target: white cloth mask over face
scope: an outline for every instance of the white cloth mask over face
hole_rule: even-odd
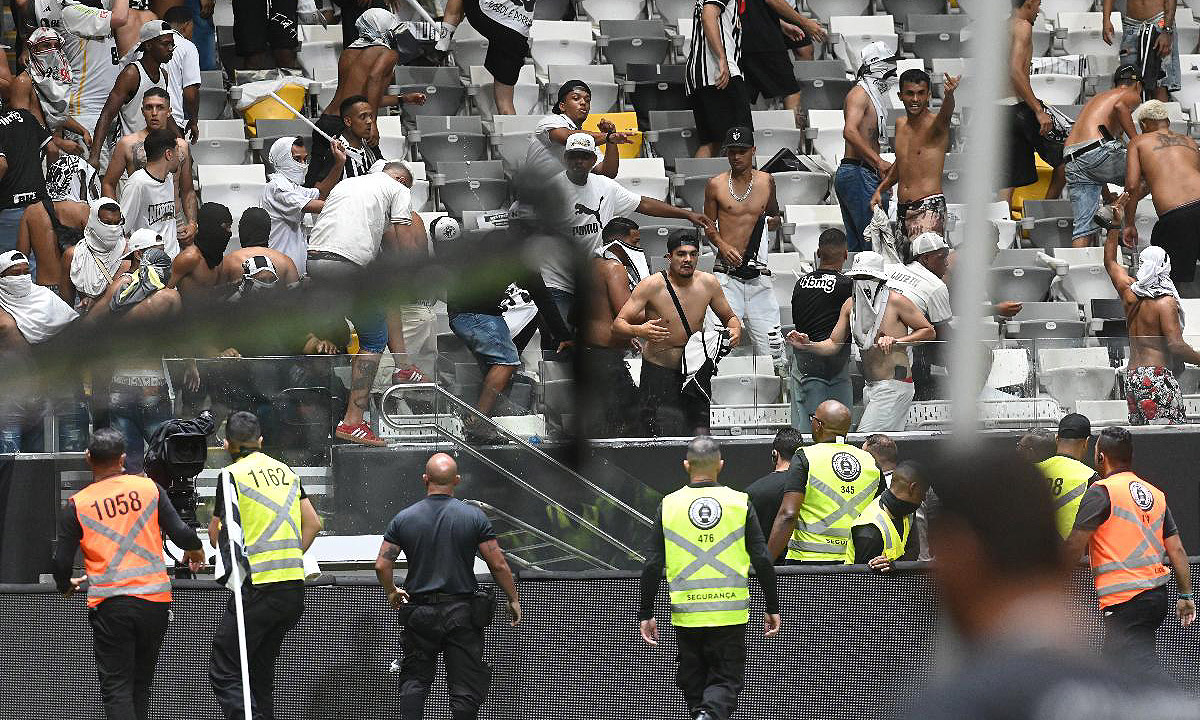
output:
[[[269,159],[275,171],[298,185],[303,184],[307,170],[308,165],[297,160],[292,156],[292,149],[298,138],[291,136],[279,138],[273,143],[269,152]]]
[[[61,49],[62,43],[61,38],[53,29],[46,27],[38,27],[27,42],[29,50],[29,62],[28,69],[45,117],[48,129],[52,132],[62,127],[68,119],[68,99],[74,81],[70,65]]]

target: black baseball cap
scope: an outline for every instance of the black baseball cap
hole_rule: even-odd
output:
[[[1091,437],[1091,427],[1090,420],[1084,415],[1077,413],[1070,413],[1063,417],[1060,421],[1058,428],[1058,436],[1063,439],[1086,439]]]
[[[1142,78],[1140,70],[1135,66],[1131,64],[1122,64],[1117,68],[1112,77],[1114,86],[1118,85],[1126,81],[1141,82]]]
[[[754,146],[753,132],[751,128],[744,126],[733,126],[727,132],[722,147],[722,152],[730,148],[748,148]]]
[[[668,254],[673,253],[674,250],[684,245],[690,245],[700,249],[701,245],[697,234],[694,230],[688,229],[682,229],[671,233],[667,241],[666,246]]]

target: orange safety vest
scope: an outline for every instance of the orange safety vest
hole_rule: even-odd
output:
[[[73,496],[75,511],[82,530],[81,542],[89,584],[88,605],[91,609],[110,596],[129,595],[157,602],[171,602],[171,585],[162,555],[163,545],[158,515],[159,489],[155,482],[143,476],[119,475],[93,483]]]
[[[1108,490],[1111,508],[1110,517],[1096,529],[1090,541],[1090,560],[1100,607],[1104,608],[1128,601],[1145,590],[1167,584],[1169,572],[1163,563],[1165,548],[1162,533],[1167,506],[1165,493],[1131,472],[1122,472],[1097,482]]]

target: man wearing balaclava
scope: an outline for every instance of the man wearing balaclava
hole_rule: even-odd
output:
[[[245,210],[239,220],[238,231],[240,248],[229,253],[223,260],[219,269],[220,275],[218,282],[220,286],[227,287],[231,284],[240,283],[244,277],[244,263],[258,258],[268,259],[277,276],[280,288],[294,286],[300,278],[293,260],[289,256],[269,247],[269,240],[273,233],[275,224],[263,208],[252,207]]]
[[[90,210],[82,241],[76,244],[70,264],[70,280],[75,292],[76,308],[85,313],[94,300],[103,294],[120,272],[126,242],[120,205],[112,198],[100,198],[90,203]]]
[[[219,268],[232,235],[232,217],[227,207],[217,203],[205,203],[198,212],[198,227],[194,243],[184,246],[173,262],[168,287],[178,288],[182,296],[190,296],[198,291],[210,289],[218,283]]]
[[[845,154],[835,176],[835,186],[844,223],[849,253],[868,249],[863,235],[872,218],[870,200],[892,164],[882,158],[881,138],[886,137],[883,129],[886,125],[889,102],[887,97],[897,72],[896,55],[882,41],[867,44],[861,51],[857,83],[846,96],[844,107]],[[884,209],[890,202],[890,192],[882,198]]]
[[[268,157],[273,170],[264,188],[260,204],[270,219],[270,238],[267,246],[290,257],[301,277],[305,274],[307,257],[307,234],[302,222],[304,214],[320,212],[331,189],[342,177],[346,154],[340,145],[331,149],[334,160],[327,175],[311,189],[303,186],[308,164],[308,151],[302,138],[287,136],[277,139],[271,146]]]

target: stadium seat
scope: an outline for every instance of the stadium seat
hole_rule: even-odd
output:
[[[882,8],[888,13],[903,20],[914,15],[922,15],[927,16],[946,13],[948,3],[944,0],[881,0]]]
[[[681,51],[679,61],[682,64],[686,59],[691,42],[694,30],[694,22],[690,15],[687,17],[681,17],[675,21],[675,25],[679,38],[678,45]]]
[[[993,357],[990,370],[984,386],[996,389],[1010,387],[1023,386],[1027,383],[1030,376],[1030,370],[1029,351],[1025,348],[996,348],[992,350]]]
[[[618,75],[626,75],[629,64],[655,65],[665,63],[668,59],[672,44],[666,33],[665,26],[661,20],[600,20],[600,43],[605,57]]]
[[[666,252],[666,242],[671,232],[681,229],[694,229],[693,225],[687,220],[674,218],[662,218],[633,213],[630,217],[640,228],[642,246],[646,249],[648,257],[662,257]]]
[[[708,181],[716,175],[729,169],[728,159],[722,158],[691,158],[681,157],[676,160],[675,171],[672,182],[676,199],[684,206],[703,213],[705,189]]]
[[[492,120],[494,129],[489,135],[493,150],[493,156],[497,156],[505,162],[506,169],[517,170],[525,161],[533,133],[544,116],[538,115],[495,115]]]
[[[199,165],[236,165],[246,162],[249,150],[249,142],[245,136],[245,126],[241,120],[198,120],[198,139],[191,147],[193,162]]]
[[[1070,199],[1026,199],[1022,206],[1022,217],[1026,219],[1040,219],[1073,218],[1072,205]]]
[[[331,41],[341,43],[343,39],[342,29],[337,25],[332,25],[328,26],[317,24],[299,24],[299,37],[302,42]]]
[[[592,63],[596,45],[590,23],[583,21],[556,21],[534,20],[530,32],[531,54],[539,73],[546,73],[549,65],[588,65]]]
[[[1110,298],[1092,299],[1084,303],[1085,318],[1089,321],[1091,332],[1095,336],[1105,338],[1121,338],[1120,344],[1116,346],[1121,348],[1123,354],[1126,346],[1124,339],[1128,337],[1127,322],[1122,301]]]
[[[1004,324],[1004,336],[1010,339],[1028,340],[1033,339],[1072,339],[1084,337],[1086,329],[1084,321],[1080,319],[1078,306],[1074,303],[1050,302],[1025,302],[1020,312]]]
[[[993,265],[989,270],[989,297],[996,302],[1010,301],[1027,303],[1044,301],[1055,273],[1051,269],[1039,266],[1030,266],[1014,267]]]
[[[204,120],[216,120],[225,117],[228,106],[228,92],[223,88],[208,87],[200,86],[199,91],[198,118]]]
[[[634,158],[621,160],[615,180],[625,188],[636,194],[660,200],[666,201],[669,193],[670,181],[666,175],[664,162],[662,158]]]
[[[551,65],[548,69],[548,82],[546,86],[546,97],[557,98],[559,88],[569,80],[581,80],[587,83],[591,90],[591,113],[604,113],[612,111],[616,106],[619,95],[613,65]]]
[[[681,65],[651,65],[631,63],[627,66],[625,81],[623,88],[627,106],[634,108],[640,127],[649,127],[649,113],[655,111],[677,111],[690,110],[690,105],[684,90],[684,78],[685,68]]]
[[[694,115],[690,110],[679,110],[677,111],[650,111],[649,116],[649,130],[644,136],[650,142],[656,155],[663,158],[667,167],[675,168],[677,158],[691,158],[699,147]]]
[[[1052,21],[1062,13],[1085,13],[1090,11],[1099,4],[1094,0],[1043,0],[1041,16]],[[1115,27],[1119,27],[1118,23]]]
[[[1073,220],[1069,218],[1049,218],[1030,221],[1023,221],[1024,226],[1028,228],[1029,242],[1035,247],[1048,252],[1056,248],[1067,247],[1071,245],[1073,230]]]
[[[307,146],[311,144],[312,130],[309,125],[298,119],[291,119],[285,120],[264,118],[257,122],[257,136],[250,146],[260,150],[261,155],[265,158],[275,140],[288,136],[294,136],[304,138]]]
[[[266,182],[266,170],[264,165],[258,164],[229,164],[227,165],[195,165],[196,182],[202,190],[208,185],[223,182]]]
[[[420,161],[404,161],[413,176],[413,185],[411,189],[411,204],[414,209],[419,211],[429,208],[431,195],[430,186],[425,163]]]
[[[438,164],[437,171],[432,184],[439,188],[438,196],[442,204],[449,213],[457,215],[466,210],[495,210],[505,206],[508,199],[508,185],[501,160],[465,162],[443,162]]]
[[[964,54],[965,46],[961,39],[961,34],[967,25],[968,19],[962,15],[909,14],[905,16],[894,13],[898,17],[906,17],[903,39],[905,44],[915,56],[927,62],[940,58],[961,58]]]
[[[462,162],[483,160],[487,154],[487,145],[480,119],[476,117],[445,117],[417,116],[416,121],[416,131],[411,134],[410,141],[416,144],[421,155],[427,163]]]
[[[1117,371],[1111,366],[1107,347],[1092,347],[1039,349],[1037,376],[1040,383],[1064,408],[1074,412],[1078,400],[1105,400],[1112,394]]]
[[[1016,223],[1011,218],[1008,205],[1002,201],[990,203],[987,207],[986,218],[1001,229],[1000,247],[1011,247],[1016,231]],[[953,247],[958,247],[964,242],[966,229],[965,221],[966,205],[950,203],[947,210],[947,242]]]
[[[571,6],[570,0],[544,0],[535,4],[533,14],[534,19],[543,20],[561,20],[566,17],[568,10]]]
[[[482,66],[485,58],[488,44],[487,39],[471,26],[470,22],[464,18],[457,28],[451,42],[451,49],[455,63],[464,74],[469,74],[472,66]]]
[[[944,88],[943,79],[944,75],[958,76],[966,74],[967,59],[960,57],[953,58],[945,57],[931,59],[931,78],[933,82],[934,96],[941,99],[944,95]]]
[[[768,355],[729,355],[721,360],[719,366],[719,374],[724,375],[770,375],[774,374],[773,358]]]
[[[591,132],[599,132],[599,123],[606,120],[613,123],[617,132],[625,133],[630,141],[617,146],[621,160],[632,159],[641,157],[644,138],[639,128],[637,117],[634,112],[601,112],[593,111],[583,123],[582,129]]]
[[[813,262],[820,234],[830,228],[844,229],[840,208],[836,205],[787,205],[784,209],[785,236],[789,238],[794,250],[799,253],[801,259],[806,262]]]
[[[1063,283],[1063,291],[1078,303],[1085,304],[1092,300],[1118,299],[1119,296],[1103,265],[1102,254],[1103,248],[1059,248],[1056,252],[1056,257],[1068,260],[1069,268]],[[1062,251],[1074,251],[1068,253]]]
[[[834,35],[838,36],[835,48],[837,55],[843,59],[847,69],[856,72],[861,49],[872,42],[881,41],[894,50],[899,47],[899,39],[896,33],[894,18],[890,15],[874,15],[872,16],[835,16],[830,19],[831,42]]]
[[[588,16],[597,22],[610,21],[626,21],[641,17],[645,4],[644,0],[580,0],[580,5]]]
[[[395,71],[395,82],[397,86],[397,95],[413,92],[421,92],[426,94],[427,98],[424,105],[403,105],[403,113],[410,116],[428,115],[441,116],[457,115],[462,106],[466,92],[456,69],[447,67],[396,66]]]
[[[842,110],[809,110],[806,136],[811,142],[813,151],[821,156],[828,163],[835,166],[839,164],[844,154],[845,142],[843,137],[844,125],[844,116]]]
[[[1118,425],[1125,425],[1129,422],[1128,407],[1126,400],[1081,400],[1076,403],[1076,411],[1087,416],[1093,427],[1100,427]]]
[[[520,70],[517,83],[514,87],[514,106],[518,115],[532,115],[541,113],[541,88],[537,81],[534,66],[526,63]],[[491,118],[495,116],[495,104],[493,90],[494,80],[490,72],[480,65],[474,65],[469,68],[470,84],[466,91],[474,97],[480,115],[484,118]]]
[[[791,300],[794,287],[798,279],[798,273],[794,271],[784,270],[772,270],[772,286],[775,299],[782,312],[784,308],[788,309],[786,315],[790,316]],[[800,254],[795,253],[796,257]]]
[[[792,204],[797,205],[804,205],[821,204],[829,194],[832,183],[829,175],[822,172],[794,171],[772,173],[775,183],[776,197],[777,203],[781,206]]]
[[[337,71],[339,57],[343,49],[342,40],[307,42],[302,43],[297,54],[300,65],[311,78],[315,69],[319,68],[326,71],[332,70],[335,75]]]
[[[206,179],[201,181],[200,198],[203,203],[215,202],[226,206],[232,215],[234,232],[236,236],[239,219],[247,208],[258,206],[266,183],[262,165],[251,166],[207,166],[211,168],[215,167],[256,168],[258,176],[264,178],[259,180],[248,180],[223,174],[215,174],[210,171],[205,174]],[[205,171],[206,166],[197,167],[198,174]]]
[[[753,122],[755,143],[758,154],[772,156],[784,147],[799,154],[804,138],[804,131],[796,127],[796,117],[792,110],[756,110],[751,112]]]
[[[758,405],[774,403],[779,399],[781,383],[779,377],[773,374],[722,374],[712,377],[712,401],[714,405]]]
[[[793,72],[800,86],[804,101],[804,107],[809,110],[841,110],[844,106],[845,98],[857,81],[846,77],[845,64],[837,60],[793,61]]]
[[[829,24],[834,16],[858,16],[865,15],[871,5],[871,0],[804,0],[807,8],[811,14],[823,24]]]
[[[1030,75],[1030,82],[1036,96],[1051,105],[1073,105],[1078,102],[1083,91],[1083,77],[1074,75],[1047,73],[1039,73]]]
[[[1103,12],[1064,12],[1060,11],[1057,16],[1055,37],[1067,55],[1106,55],[1113,52],[1112,48],[1104,42],[1102,36]],[[1114,28],[1122,28],[1121,14],[1113,11],[1111,18]],[[1049,17],[1054,17],[1047,14],[1045,8],[1042,13]]]
[[[690,0],[650,0],[654,9],[654,13],[666,23],[671,25],[675,25],[679,18],[686,18],[690,20],[695,3]]]
[[[379,149],[383,158],[388,159],[406,159],[406,143],[402,116],[386,116],[382,115],[377,118],[376,123],[379,134]]]

